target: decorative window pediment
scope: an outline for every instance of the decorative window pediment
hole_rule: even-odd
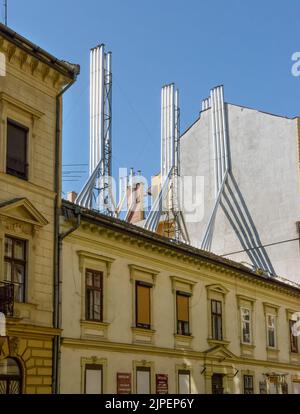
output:
[[[208,292],[212,292],[219,293],[223,295],[226,295],[229,291],[228,289],[223,286],[219,284],[210,284],[212,285],[207,285],[206,288]]]
[[[20,199],[15,199],[7,201],[0,203],[0,216],[8,217],[8,218],[27,223],[38,227],[42,227],[48,224],[47,220],[34,206],[28,199],[24,198],[18,198]]]
[[[211,348],[206,351],[205,352],[206,356],[212,357],[217,359],[221,359],[222,361],[226,359],[236,359],[237,357],[236,355],[223,346],[216,346],[212,348]]]

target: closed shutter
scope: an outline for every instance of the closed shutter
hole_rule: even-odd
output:
[[[177,319],[180,321],[188,322],[189,320],[189,298],[188,296],[177,293]]]
[[[143,327],[146,328],[150,328],[151,323],[150,310],[150,286],[143,285],[138,283],[136,286],[136,303],[137,307],[136,314],[136,320],[137,326]]]

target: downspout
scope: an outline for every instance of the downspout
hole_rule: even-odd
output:
[[[61,147],[60,143],[61,139],[61,124],[62,120],[61,113],[61,102],[62,96],[75,82],[79,73],[79,69],[78,72],[74,74],[74,79],[63,89],[59,93],[56,97],[56,120],[55,143],[55,202],[54,225],[54,264],[53,262],[54,269],[53,314],[53,327],[57,329],[61,329],[60,316],[60,286],[61,282],[60,277],[60,251],[59,228],[59,223],[61,199]],[[60,341],[60,336],[56,335],[53,340],[53,355],[52,386],[52,391],[55,395],[59,393],[59,369]]]

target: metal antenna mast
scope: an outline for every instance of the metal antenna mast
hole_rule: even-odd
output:
[[[111,159],[112,153],[112,72],[111,68],[112,62],[112,56],[111,52],[105,52],[105,45],[101,44],[90,51],[90,157],[89,170],[90,174],[89,178],[75,201],[78,204],[90,209],[93,209],[105,214],[111,215],[115,215],[115,205],[112,193],[111,183],[112,165]]]
[[[7,13],[8,7],[7,0],[4,0],[4,20],[6,27],[7,25]]]
[[[161,220],[166,230],[167,236],[173,238],[177,241],[182,241],[189,243],[189,238],[183,215],[181,210],[179,188],[180,166],[180,121],[179,92],[173,84],[163,86],[161,94],[161,189],[156,199],[146,220],[144,227],[149,230],[156,231]]]

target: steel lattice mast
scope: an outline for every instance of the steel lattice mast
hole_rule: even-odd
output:
[[[77,197],[75,202],[85,207],[110,215],[114,215],[115,211],[114,202],[112,194],[112,182],[111,178],[112,172],[112,164],[111,160],[112,154],[112,56],[111,52],[105,52],[105,45],[102,44],[90,50],[90,153],[89,170],[90,176],[80,193]]]
[[[156,231],[161,220],[171,228],[168,236],[180,241],[189,242],[189,238],[182,212],[180,204],[179,184],[180,170],[180,121],[179,92],[173,83],[168,85],[163,86],[161,94],[161,188],[157,197],[145,222],[144,228],[152,231]]]

